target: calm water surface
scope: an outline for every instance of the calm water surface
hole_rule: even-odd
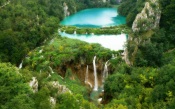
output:
[[[125,17],[118,15],[117,10],[118,9],[110,8],[94,8],[92,9],[86,9],[79,12],[64,19],[61,23],[61,25],[74,26],[79,27],[94,28],[110,26],[115,26],[127,23]],[[108,48],[112,50],[119,50],[124,49],[124,45],[127,39],[125,34],[117,35],[96,35],[89,33],[88,35],[86,34],[82,35],[74,34],[68,34],[64,32],[60,32],[59,34],[63,37],[74,38],[72,39],[77,39],[91,43],[98,43],[100,44],[104,47]]]
[[[92,9],[86,9],[76,13],[77,14],[74,14],[64,19],[61,23],[61,25],[68,25],[80,27],[99,27],[114,26],[124,24],[126,23],[125,17],[118,15],[117,10],[118,9],[112,8],[94,8]]]

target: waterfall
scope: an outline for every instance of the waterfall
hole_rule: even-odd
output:
[[[85,83],[89,82],[88,81],[88,65],[87,65],[85,78]]]
[[[102,91],[104,91],[104,84],[105,80],[108,76],[108,62],[109,60],[105,63],[104,68],[104,69],[102,77]]]
[[[112,58],[115,58],[114,54],[112,54]]]
[[[39,53],[42,53],[43,49],[41,49],[40,51],[39,49]]]
[[[100,104],[102,100],[102,98],[99,98],[98,101]]]
[[[76,35],[76,31],[74,31],[74,35]]]
[[[88,81],[89,75],[88,69],[88,65],[87,65],[85,78],[85,84],[88,84],[92,89],[92,84]]]
[[[87,81],[86,83],[92,88],[92,84],[91,83]]]
[[[50,72],[47,78],[51,77]]]
[[[52,74],[53,73],[54,73],[51,67],[49,65],[49,68]]]
[[[62,30],[58,29],[58,33],[61,33],[61,31]]]
[[[107,67],[109,59],[105,64],[104,69],[105,78],[104,79],[108,77],[108,65]]]
[[[94,73],[94,91],[98,91],[98,85],[97,74],[95,61],[96,60],[96,56],[95,55],[93,61]]]
[[[19,66],[19,69],[21,69],[23,64],[23,59]]]

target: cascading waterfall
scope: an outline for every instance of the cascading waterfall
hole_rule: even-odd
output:
[[[102,91],[104,91],[104,86],[105,80],[108,76],[108,64],[109,60],[105,63],[104,68],[104,69],[102,77]]]
[[[112,59],[116,58],[115,57],[114,53],[113,55],[112,53]]]
[[[49,68],[52,74],[54,73],[52,68],[49,66]]]
[[[102,83],[104,83],[106,78],[108,77],[108,66],[107,66],[109,59],[105,64],[104,68],[103,75]]]
[[[23,59],[19,66],[19,69],[21,69],[23,64]]]
[[[88,84],[92,89],[92,84],[88,81],[89,75],[88,69],[88,65],[87,65],[85,78],[85,84]]]
[[[105,65],[104,69],[106,73],[106,77],[105,78],[109,77],[108,76],[108,63],[109,59],[105,64]]]
[[[94,89],[92,90],[97,91],[98,91],[98,85],[97,74],[95,61],[96,60],[96,56],[95,55],[93,61],[94,73]]]
[[[74,35],[76,35],[76,31],[74,31]]]
[[[61,31],[62,30],[58,29],[58,33],[61,33]]]
[[[88,81],[88,65],[87,65],[85,78],[85,83],[89,82]]]
[[[42,53],[43,51],[43,49],[39,50],[39,53]]]

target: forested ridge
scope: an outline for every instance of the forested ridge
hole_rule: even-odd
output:
[[[102,7],[110,7],[116,3],[114,0],[104,3],[98,0],[8,0],[1,0],[0,3],[0,82],[0,108],[5,109],[94,109],[98,108],[111,109],[175,109],[175,13],[175,0],[156,0],[161,11],[161,17],[158,27],[151,29],[142,29],[148,21],[144,20],[139,22],[140,30],[138,31],[129,31],[128,33],[129,39],[126,45],[127,49],[127,57],[129,61],[129,64],[124,61],[121,55],[123,51],[112,51],[103,47],[98,44],[90,44],[77,40],[60,37],[57,33],[59,23],[64,17],[64,2],[69,7],[70,15],[85,8]],[[89,86],[85,85],[82,72],[86,72],[86,64],[91,68],[88,72],[92,72],[92,60],[95,55],[97,56],[98,71],[102,71],[101,67],[108,59],[110,64],[109,77],[105,80],[102,104],[95,105],[94,103],[90,101],[89,95],[92,90]],[[127,25],[121,26],[131,30],[137,15],[143,10],[146,2],[150,2],[151,6],[156,10],[157,9],[156,5],[151,4],[150,0],[122,0],[118,7],[119,14],[126,16]],[[112,54],[116,56],[116,58],[112,59]],[[21,60],[23,65],[18,68],[21,62]],[[149,9],[145,12],[148,13]]]
[[[103,2],[87,0],[89,1],[83,0],[65,0],[67,1],[61,0],[11,0],[7,1],[5,0],[1,0],[0,3],[1,8],[0,9],[0,25],[1,23],[0,30],[1,34],[0,39],[1,43],[0,48],[0,60],[3,62],[10,62],[14,64],[18,65],[28,52],[38,46],[46,39],[50,38],[53,33],[56,32],[60,21],[63,20],[64,16],[63,4],[65,3],[68,5],[70,13],[71,14],[75,13],[76,11],[90,7],[104,7],[109,5],[110,4],[106,4],[101,3]]]
[[[129,35],[132,40],[128,40],[127,47],[128,53],[128,57],[131,63],[129,67],[125,65],[120,65],[116,66],[116,72],[110,76],[107,80],[105,84],[106,93],[106,98],[109,99],[113,98],[111,103],[107,104],[109,106],[119,106],[122,104],[126,108],[137,109],[135,108],[144,109],[171,109],[175,108],[175,100],[174,98],[175,94],[175,90],[174,86],[175,82],[175,75],[174,77],[175,69],[174,65],[175,60],[174,56],[175,50],[174,51],[175,45],[174,41],[175,36],[174,23],[175,15],[171,13],[175,13],[175,0],[159,0],[159,4],[161,11],[161,15],[160,24],[157,28],[150,30],[145,31],[141,30],[138,32],[134,32]],[[124,0],[119,7],[119,13],[127,17],[127,25],[132,28],[133,23],[137,14],[145,7],[144,3],[149,1],[147,0]],[[140,22],[143,24],[145,22]]]

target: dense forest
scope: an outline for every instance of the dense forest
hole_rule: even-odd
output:
[[[108,4],[103,4],[97,0],[96,1],[92,0],[66,0],[68,1],[60,0],[11,0],[7,1],[5,0],[1,0],[0,3],[0,25],[1,23],[0,30],[1,34],[0,39],[1,43],[0,48],[0,60],[3,62],[10,62],[14,64],[18,65],[28,52],[36,47],[41,45],[44,41],[46,39],[50,38],[53,33],[56,32],[59,25],[59,22],[64,18],[63,3],[66,2],[69,7],[70,13],[74,13],[79,10],[89,7],[104,7],[110,5]]]
[[[123,65],[116,65],[116,70],[107,80],[105,84],[105,92],[106,99],[111,99],[112,102],[109,103],[108,106],[118,106],[122,105],[126,108],[130,108],[137,109],[135,108],[149,109],[147,108],[154,109],[171,109],[175,108],[175,98],[174,100],[175,93],[175,89],[174,85],[175,77],[174,75],[175,71],[175,60],[174,56],[175,50],[175,30],[174,26],[175,20],[175,15],[171,13],[175,13],[175,0],[160,0],[158,1],[161,11],[161,16],[160,23],[159,27],[150,30],[135,32],[131,33],[130,36],[133,39],[137,39],[141,40],[140,43],[135,44],[135,40],[128,40],[127,47],[129,59],[131,63],[129,66]],[[143,9],[146,0],[124,0],[119,7],[119,13],[127,17],[127,25],[132,28],[133,23],[137,14]]]
[[[64,19],[64,4],[68,5],[70,14],[76,13],[78,11],[86,8],[109,7],[116,7],[116,0],[111,0],[103,3],[101,0],[1,0],[0,3],[0,99],[0,108],[5,109],[94,109],[98,108],[107,109],[175,109],[175,35],[175,0],[145,0],[122,0],[120,4],[117,5],[120,15],[126,16],[126,25],[119,26],[122,28],[126,28],[126,32],[129,37],[126,46],[127,53],[126,53],[129,63],[122,59],[122,55],[123,50],[119,51],[112,51],[103,47],[98,44],[91,44],[78,40],[66,38],[59,36],[57,32],[60,21]],[[105,62],[109,60],[110,65],[109,69],[110,75],[106,78],[104,86],[104,93],[101,95],[103,99],[101,103],[97,104],[95,103],[89,98],[92,88],[84,83],[84,78],[86,69],[86,65],[89,65],[89,73],[93,72],[92,60],[95,55],[97,56],[98,71],[101,72]],[[145,20],[143,16],[137,21],[138,14],[144,12],[148,15]],[[157,20],[160,15],[160,22],[154,27],[153,22]],[[95,32],[100,34],[101,32],[106,33],[111,31],[104,31],[92,29]],[[120,32],[112,28],[111,32],[116,34]],[[152,16],[149,16],[149,11],[157,13]],[[150,3],[151,8],[145,7]],[[114,54],[116,58],[111,59]]]

